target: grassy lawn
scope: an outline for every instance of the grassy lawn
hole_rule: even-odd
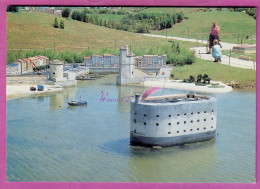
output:
[[[65,19],[59,16],[57,21],[64,20],[65,25],[65,29],[55,28],[53,26],[55,16],[53,15],[41,13],[30,13],[22,12],[18,14],[8,13],[7,14],[7,49],[34,49],[53,48],[55,41],[55,47],[56,51],[62,51],[66,50],[81,51],[88,47],[92,50],[98,50],[104,47],[113,48],[115,47],[115,41],[116,39],[117,48],[126,44],[133,47],[140,47],[147,48],[161,46],[169,43],[167,39],[156,38],[145,36],[139,34],[117,30],[78,21]],[[180,46],[184,46],[189,47],[196,46],[196,43],[184,42],[180,41]]]
[[[225,83],[229,83],[231,81],[239,82],[242,88],[243,87],[248,86],[252,86],[254,82],[255,84],[256,78],[256,71],[254,70],[244,69],[240,68],[232,67],[225,65],[204,60],[197,58],[195,63],[191,65],[186,65],[182,66],[174,67],[172,71],[172,74],[174,74],[174,79],[185,79],[189,78],[190,75],[192,75],[196,78],[198,74],[205,74],[209,75],[210,78],[215,81],[221,81]]]
[[[256,20],[252,17],[243,12],[238,12],[220,11],[222,12],[215,11],[210,12],[197,12],[187,13],[183,16],[189,18],[182,21],[184,22],[174,25],[171,29],[168,30],[168,36],[176,36],[183,37],[196,38],[200,39],[203,37],[204,39],[208,38],[210,31],[211,26],[213,21],[215,21],[219,24],[221,29],[220,33],[220,37],[223,42],[238,43],[238,35],[243,38],[242,42],[244,43],[251,44],[255,43],[255,40],[245,40],[246,36],[255,36],[256,32]],[[163,31],[153,31],[152,33],[161,35]],[[189,36],[187,35],[189,30]]]
[[[231,57],[236,58],[237,58],[241,55],[245,56],[250,57],[252,61],[256,61],[256,54],[254,53],[237,53],[231,52],[231,56]],[[230,56],[230,51],[228,50],[224,50],[222,51],[221,51],[223,55],[225,55]]]

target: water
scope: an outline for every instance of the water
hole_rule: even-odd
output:
[[[7,101],[7,181],[52,181],[85,182],[226,182],[246,182],[244,183],[255,182],[255,111],[256,101],[255,91],[235,91],[230,93],[213,95],[218,99],[217,135],[215,140],[187,145],[156,149],[141,147],[133,147],[129,145],[129,114],[130,106],[129,102],[100,102],[101,91],[108,92],[107,99],[117,99],[134,95],[135,90],[141,92],[147,88],[131,86],[115,86],[115,75],[110,75],[101,79],[90,81],[80,81],[77,87],[68,88],[62,93],[52,94],[47,96],[29,97]],[[88,102],[88,106],[69,108],[66,101],[81,97]],[[158,92],[154,95],[177,93],[187,93],[189,92],[173,89],[165,89]]]

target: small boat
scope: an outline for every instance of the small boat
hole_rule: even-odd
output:
[[[32,86],[30,87],[30,91],[36,91],[36,87]]]
[[[87,76],[83,75],[82,75],[80,76],[79,76],[75,79],[80,80],[95,80],[89,76],[91,75],[85,75]]]
[[[73,100],[70,102],[68,102],[68,105],[73,106],[80,106],[87,105],[87,102],[80,99],[80,101],[74,100]]]

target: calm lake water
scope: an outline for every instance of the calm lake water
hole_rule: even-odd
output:
[[[86,182],[226,182],[255,182],[255,160],[256,98],[255,91],[235,91],[230,93],[213,95],[218,99],[217,134],[216,139],[211,141],[158,149],[139,147],[133,147],[129,145],[130,103],[126,101],[128,96],[133,96],[135,92],[142,92],[147,88],[131,86],[115,86],[116,75],[109,75],[99,80],[78,82],[78,86],[67,88],[61,93],[35,97],[29,97],[7,101],[7,181],[53,181]],[[67,106],[67,101],[81,97],[88,102],[88,106],[71,108]],[[101,90],[108,93],[107,99],[120,99],[124,98],[124,102],[100,102]],[[165,89],[155,93],[155,95],[178,93],[187,93],[190,92],[173,89]]]

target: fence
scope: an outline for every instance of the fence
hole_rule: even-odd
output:
[[[219,37],[221,41],[237,44],[255,44],[256,42],[256,35],[255,33],[247,34],[237,33],[239,34],[228,35],[222,34],[220,33]],[[162,35],[166,37],[166,38],[169,37],[173,36],[174,37],[178,37],[192,39],[196,40],[197,44],[202,42],[204,43],[208,41],[210,33],[191,33],[190,29],[186,31],[186,35],[185,33],[181,35],[173,35],[169,34],[169,32],[162,30],[160,35]]]

